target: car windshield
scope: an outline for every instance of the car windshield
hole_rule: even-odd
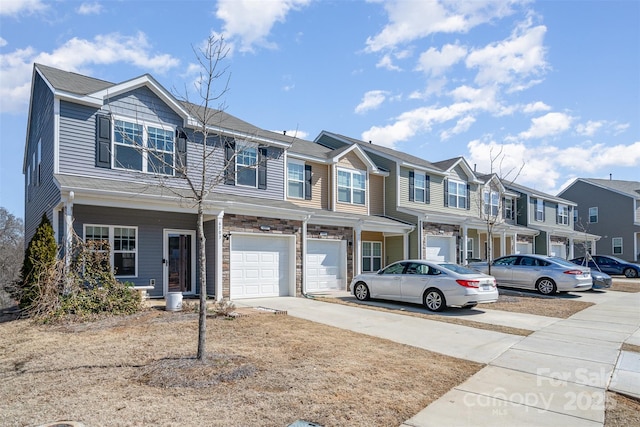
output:
[[[478,274],[478,272],[474,270],[455,264],[451,263],[440,263],[438,265],[445,269],[461,274],[465,275],[468,274]]]
[[[562,258],[556,257],[555,257],[546,258],[550,261],[554,261],[553,262],[562,266],[569,267],[575,267],[576,264],[570,262]]]

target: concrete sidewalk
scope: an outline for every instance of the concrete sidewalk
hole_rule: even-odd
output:
[[[402,427],[455,426],[491,426],[496,425],[523,426],[603,426],[606,389],[632,395],[640,395],[640,358],[638,353],[619,351],[623,342],[637,345],[640,341],[640,294],[608,292],[587,297],[597,304],[566,319],[532,317],[480,308],[483,313],[469,314],[465,319],[512,326],[511,322],[527,325],[527,329],[537,331],[526,337],[518,336],[409,316],[400,313],[391,313],[301,298],[286,297],[235,301],[236,306],[261,307],[286,311],[289,315],[332,326],[378,337],[448,355],[487,364],[482,370],[403,423]]]

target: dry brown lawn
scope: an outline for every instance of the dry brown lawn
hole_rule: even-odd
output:
[[[635,293],[640,292],[640,278],[634,279],[619,279],[614,277],[612,285],[611,290],[615,291],[624,292],[630,292]]]
[[[282,315],[258,313],[230,320],[208,318],[208,360],[204,365],[196,362],[197,317],[192,313],[174,313],[151,309],[136,315],[88,323],[47,326],[0,316],[0,422],[1,426],[30,426],[62,420],[77,420],[88,426],[286,426],[297,420],[307,420],[326,426],[397,426],[481,369],[482,365],[395,343]],[[578,301],[508,296],[490,308],[549,314],[550,310],[559,317],[567,317],[583,308]],[[640,402],[610,392],[604,427],[640,426]],[[437,316],[439,320],[484,327],[493,326],[445,316]],[[503,332],[527,335],[529,331],[506,328]],[[435,320],[434,315],[405,312]],[[638,351],[638,347],[626,345],[627,351]],[[560,310],[554,304],[566,306]]]
[[[397,426],[479,370],[482,365],[399,344],[282,315],[259,314],[228,320],[208,319],[207,344],[210,361],[203,366],[194,362],[197,338],[197,319],[195,314],[149,310],[138,315],[83,324],[60,326],[37,326],[25,319],[0,323],[0,426],[27,426],[62,420],[76,420],[91,426],[201,426],[285,426],[299,419],[315,422],[324,426]]]

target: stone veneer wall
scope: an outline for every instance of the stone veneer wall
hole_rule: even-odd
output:
[[[302,226],[302,221],[291,220],[229,214],[225,214],[223,221],[223,233],[244,232],[248,233],[280,235],[296,235],[296,279],[296,296],[300,296],[301,291],[300,286],[302,278],[302,240],[300,231]],[[223,239],[222,252],[223,259],[222,264],[222,276],[223,284],[222,288],[223,298],[229,298],[230,294],[230,240]],[[270,231],[261,231],[259,227],[263,225],[271,227]]]
[[[348,240],[347,249],[347,269],[346,286],[345,290],[348,290],[348,287],[353,277],[353,273],[354,269],[353,264],[353,256],[354,252],[353,243],[353,229],[349,227],[326,226],[322,225],[307,225],[307,238],[320,238],[330,240]],[[328,236],[320,236],[320,232],[326,232]]]

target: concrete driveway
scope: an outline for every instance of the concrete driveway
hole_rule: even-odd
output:
[[[609,292],[596,294],[580,293],[582,297],[597,304],[566,319],[549,318],[494,310],[471,310],[464,316],[471,320],[523,328],[536,331],[527,337],[518,336],[403,315],[402,311],[410,311],[412,306],[391,304],[399,311],[392,313],[317,301],[312,299],[288,297],[233,301],[238,306],[262,307],[286,311],[289,315],[382,338],[452,356],[486,364],[487,366],[404,423],[403,427],[442,426],[492,426],[496,425],[523,426],[603,426],[606,389],[640,397],[640,354],[620,350],[623,342],[640,345],[640,293]]]

